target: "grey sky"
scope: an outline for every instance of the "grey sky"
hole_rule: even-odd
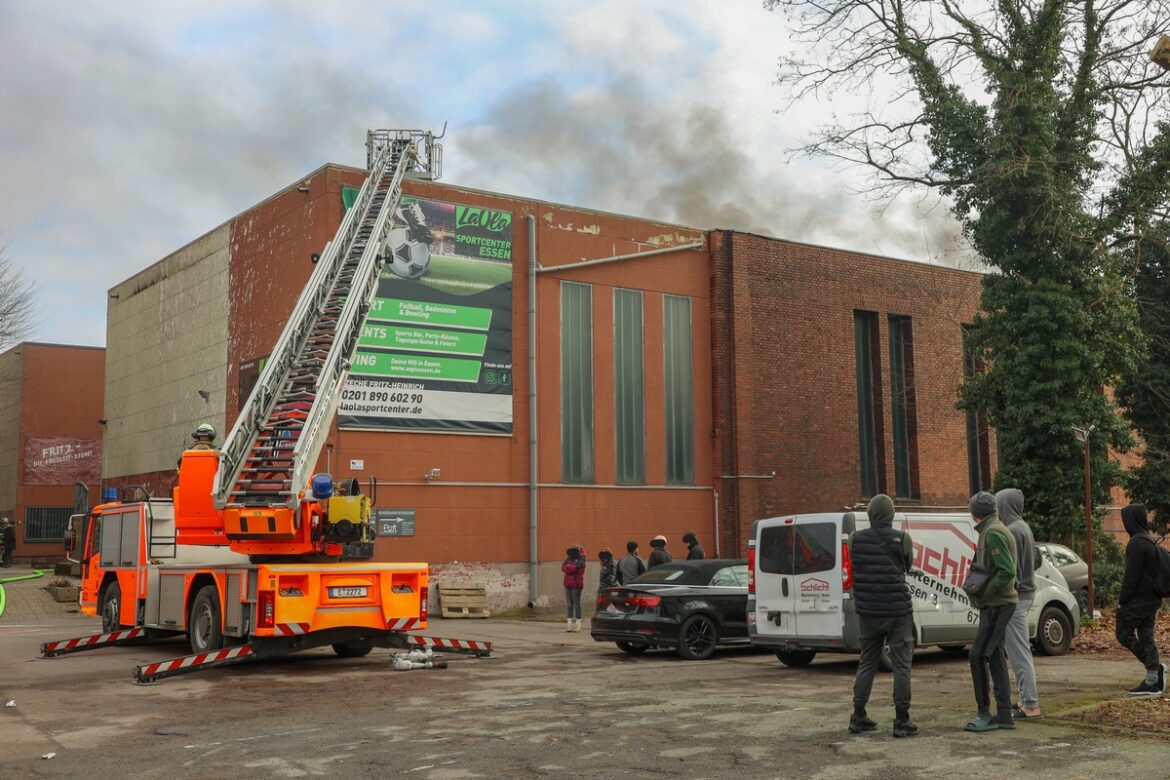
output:
[[[772,83],[785,40],[783,19],[752,2],[646,2],[492,3],[136,2],[80,4],[56,0],[10,0],[0,6],[0,96],[6,115],[0,126],[0,243],[11,260],[40,282],[43,300],[35,340],[92,345],[104,344],[106,290],[325,162],[363,165],[365,129],[373,127],[439,128],[448,121],[444,180],[455,184],[712,228],[732,228],[902,257],[956,261],[954,224],[944,209],[907,198],[881,210],[861,196],[859,173],[832,171],[786,154],[809,128],[841,106],[810,105],[778,115],[782,100]]]

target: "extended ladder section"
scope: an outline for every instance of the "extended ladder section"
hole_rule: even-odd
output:
[[[432,133],[415,130],[380,130],[367,133],[368,176],[333,240],[325,248],[255,386],[223,444],[213,487],[215,506],[298,506],[298,493],[306,487],[336,411],[365,317],[374,299],[383,262],[381,252],[402,198],[402,183],[405,176],[434,180],[440,176],[441,148]]]

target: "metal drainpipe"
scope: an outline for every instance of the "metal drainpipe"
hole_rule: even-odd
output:
[[[528,340],[529,426],[530,430],[529,443],[529,476],[529,533],[530,537],[529,566],[529,605],[530,609],[536,606],[538,595],[538,474],[537,359],[536,246],[536,218],[529,214],[526,218],[528,231]]]

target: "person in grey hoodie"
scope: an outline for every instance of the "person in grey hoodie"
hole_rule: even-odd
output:
[[[1005,649],[1016,680],[1019,701],[1013,708],[1012,717],[1020,720],[1035,719],[1041,717],[1035,671],[1029,638],[1028,614],[1032,605],[1036,588],[1034,579],[1035,549],[1034,537],[1030,527],[1022,517],[1025,496],[1019,489],[1009,488],[996,492],[996,504],[999,517],[1011,533],[1015,544],[1016,576],[1016,589],[1019,599],[1011,616],[1005,636]]]

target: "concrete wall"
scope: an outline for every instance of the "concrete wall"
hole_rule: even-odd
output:
[[[153,472],[173,472],[180,453],[191,442],[190,433],[201,421],[213,424],[222,438],[224,434],[228,329],[227,300],[230,226],[223,225],[109,291],[107,322],[106,389],[104,458],[105,478],[110,479]]]
[[[6,515],[13,519],[16,505],[19,480],[20,450],[21,435],[20,424],[21,383],[23,367],[23,345],[18,345],[0,355],[0,516]]]

